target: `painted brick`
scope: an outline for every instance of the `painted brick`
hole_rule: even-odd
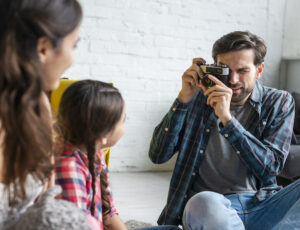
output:
[[[137,1],[127,0],[81,0],[84,11],[84,17],[80,32],[81,40],[75,53],[76,57],[76,64],[63,75],[77,79],[90,78],[112,83],[120,89],[126,102],[127,114],[127,119],[125,123],[127,130],[126,134],[112,150],[110,169],[113,171],[166,170],[172,169],[176,156],[169,163],[158,166],[152,164],[148,158],[148,150],[153,130],[169,109],[180,90],[182,73],[190,66],[193,57],[204,57],[208,63],[212,63],[211,50],[214,41],[226,33],[236,30],[248,30],[261,36],[268,43],[268,53],[265,61],[266,65],[262,82],[268,85],[277,87],[279,82],[279,64],[281,60],[285,17],[285,7],[287,0],[279,0],[275,1],[263,0],[242,1],[238,0],[141,0]],[[300,53],[298,44],[295,39],[292,49],[286,48],[284,54],[294,56]],[[290,42],[285,40],[285,46]],[[288,31],[294,28],[289,27]],[[293,16],[298,19],[298,15]]]

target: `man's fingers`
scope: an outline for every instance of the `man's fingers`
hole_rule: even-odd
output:
[[[198,79],[199,75],[196,71],[189,69],[184,73],[183,77],[184,76],[188,76],[192,77],[195,81],[195,83],[198,83]]]
[[[214,76],[212,75],[208,75],[208,78],[214,82],[215,82],[216,85],[219,85],[226,86],[224,83]]]
[[[212,93],[213,92],[225,92],[231,94],[232,94],[232,90],[230,88],[219,85],[215,85],[205,90],[204,95],[206,96]]]
[[[226,96],[218,96],[216,97],[212,97],[208,100],[207,101],[207,105],[208,103],[211,107],[215,107],[217,104],[226,100]]]
[[[209,95],[207,99],[207,104],[211,104],[211,100],[212,101],[216,102],[216,100],[221,101],[227,98],[227,97],[231,97],[230,96],[228,93],[224,92],[213,92],[210,94]]]
[[[200,62],[204,64],[206,63],[205,59],[204,59],[200,57],[196,58],[193,58],[193,59],[192,63],[195,64],[198,62]]]
[[[203,73],[199,66],[195,64],[194,64],[188,69],[187,69],[185,73],[192,71],[197,73],[196,77],[197,75],[196,79],[200,78],[200,80],[203,76]]]
[[[184,81],[191,84],[192,85],[196,85],[197,84],[194,76],[192,74],[194,73],[188,74],[185,73],[182,77]]]

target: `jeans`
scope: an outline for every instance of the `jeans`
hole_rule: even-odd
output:
[[[300,218],[295,219],[295,216],[300,217],[300,180],[298,180],[287,186],[265,200],[261,202],[257,200],[254,194],[246,193],[227,195],[223,195],[213,192],[200,192],[193,196],[188,202],[185,208],[183,216],[183,226],[185,230],[225,230],[229,229],[234,230],[288,230],[299,229],[300,222]]]
[[[289,211],[284,218],[275,229],[278,230],[296,230],[300,229],[300,200],[298,200]]]
[[[163,226],[158,226],[146,228],[136,229],[137,230],[181,230],[180,228],[176,226],[166,225],[161,225]]]

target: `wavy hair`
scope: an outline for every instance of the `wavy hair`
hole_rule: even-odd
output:
[[[124,101],[119,91],[114,87],[108,84],[94,80],[82,80],[74,83],[66,89],[62,96],[57,116],[57,126],[59,135],[66,143],[70,143],[76,146],[83,145],[86,147],[88,159],[88,164],[89,170],[92,176],[92,185],[93,195],[90,210],[93,216],[96,208],[94,200],[95,194],[95,182],[96,178],[94,166],[96,150],[96,143],[100,138],[105,136],[114,130],[117,123],[121,118],[124,106]],[[106,172],[103,168],[100,174],[102,209],[103,216],[106,216],[111,210],[111,205],[109,199],[110,194],[107,188],[108,184]],[[104,222],[104,227],[107,228],[107,227]]]
[[[254,63],[257,66],[263,62],[267,51],[267,48],[265,43],[263,39],[253,34],[248,31],[234,31],[223,36],[214,43],[212,50],[212,56],[215,62],[217,62],[217,55],[233,51],[237,51],[245,49],[253,49],[255,54]]]
[[[38,39],[42,37],[46,37],[55,49],[59,49],[61,43],[65,36],[72,32],[80,23],[82,16],[81,5],[75,0],[0,0],[0,105],[0,119],[2,143],[1,148],[3,159],[3,165],[1,165],[2,183],[4,183],[9,191],[10,197],[10,201],[16,201],[17,198],[26,199],[26,179],[28,174],[32,174],[37,179],[43,182],[50,174],[53,167],[50,160],[53,142],[52,137],[52,130],[48,107],[43,99],[46,82],[44,77],[43,64],[40,62],[37,50]]]

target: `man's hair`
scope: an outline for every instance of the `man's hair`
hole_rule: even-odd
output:
[[[247,31],[234,31],[223,36],[216,41],[213,46],[212,52],[212,56],[215,62],[217,62],[217,56],[220,54],[227,53],[233,51],[237,51],[247,49],[253,49],[254,51],[255,56],[254,61],[254,65],[258,65],[265,61],[264,60],[265,54],[266,56],[267,49],[266,45],[263,39]]]

